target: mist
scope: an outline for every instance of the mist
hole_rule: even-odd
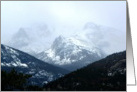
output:
[[[65,37],[75,36],[77,35],[83,39],[88,40],[90,44],[90,42],[95,44],[98,48],[102,49],[108,54],[125,50],[126,48],[126,1],[73,1],[1,1],[1,43],[3,44],[10,45],[11,41],[13,41],[12,38],[15,37],[14,39],[15,41],[18,37],[17,38],[16,36],[20,30],[24,30],[25,33],[19,33],[21,37],[22,34],[27,34],[24,36],[28,36],[27,39],[25,37],[25,41],[28,41],[26,45],[27,46],[31,47],[35,49],[40,49],[39,51],[45,50],[49,48],[53,42],[55,38],[61,35]]]

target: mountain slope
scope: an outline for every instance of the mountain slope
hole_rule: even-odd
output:
[[[43,83],[47,83],[56,79],[62,76],[67,73],[68,73],[68,71],[64,69],[51,65],[40,60],[28,54],[23,52],[7,46],[3,45],[1,45],[1,69],[4,70],[8,71],[12,69],[13,68],[14,68],[20,72],[22,72],[26,74],[31,74],[32,76],[30,80],[31,82],[31,84],[42,85]]]
[[[66,75],[66,76],[63,77],[48,84],[44,86],[45,90],[63,90],[68,91],[72,90],[83,91],[117,91],[125,91],[126,89],[126,51],[123,52],[117,53],[116,53],[106,57],[107,58],[102,59],[91,64],[83,68]]]
[[[95,61],[100,59],[104,57],[105,55],[99,48],[95,47],[93,43],[89,43],[84,40],[83,40],[78,37],[70,37],[66,38],[62,36],[58,36],[60,37],[56,38],[52,45],[50,49],[43,52],[37,55],[36,57],[51,64],[55,64],[54,65],[62,67],[68,70],[75,70],[84,66]],[[89,44],[91,45],[93,46],[89,46]]]

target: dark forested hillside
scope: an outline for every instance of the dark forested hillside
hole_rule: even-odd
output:
[[[125,91],[126,89],[126,51],[124,51],[119,53],[115,53],[111,55],[110,55],[103,59],[93,63],[83,68],[66,75],[66,76],[63,77],[52,82],[51,82],[44,86],[44,90],[65,90],[69,91],[69,90],[86,91],[112,91]]]
[[[25,87],[27,83],[27,78],[28,80],[31,76],[31,75],[20,73],[19,73],[13,69],[9,72],[7,72],[2,70],[1,73],[1,85],[2,83],[1,87],[2,89],[0,90],[4,91],[8,91],[19,90],[23,90]]]

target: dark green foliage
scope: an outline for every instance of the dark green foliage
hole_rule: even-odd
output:
[[[30,75],[29,75],[21,73],[17,73],[17,70],[16,72],[13,68],[10,72],[2,71],[1,72],[1,85],[2,83],[1,87],[3,91],[6,91],[11,90],[9,91],[14,90],[23,90],[24,89],[26,84],[27,84],[27,79],[28,79],[32,76]]]
[[[10,70],[12,71],[6,72],[8,71],[3,71],[2,69],[1,74],[1,90],[4,91],[42,91],[43,90],[40,86],[34,85],[29,85],[29,81],[28,80],[31,76],[31,75],[20,73],[19,73],[14,69]]]
[[[63,90],[66,91],[70,91],[74,90],[81,91],[125,91],[126,89],[126,55],[126,51],[118,53],[116,53],[109,56],[103,59],[93,63],[83,68],[66,75],[66,76],[63,77],[47,84],[48,85],[44,85],[44,90],[48,90],[59,91]],[[110,76],[109,74],[110,72]]]

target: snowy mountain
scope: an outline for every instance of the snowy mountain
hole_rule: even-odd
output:
[[[123,33],[124,30],[119,30],[101,25],[96,24],[91,22],[87,22],[80,26],[73,26],[75,25],[70,26],[68,25],[64,26],[60,26],[60,27],[52,25],[44,24],[38,24],[31,26],[27,27],[23,27],[18,30],[16,30],[8,41],[3,41],[3,44],[5,44],[14,48],[21,50],[21,51],[29,53],[29,54],[34,56],[41,52],[42,52],[50,48],[50,47],[53,43],[53,42],[58,36],[62,35],[66,38],[67,37],[72,37],[72,36],[79,39],[83,41],[83,40],[87,42],[85,43],[94,43],[95,46],[102,50],[108,55],[118,51],[124,51],[122,50],[126,49],[126,33]],[[92,47],[94,45],[92,44],[88,44],[88,46]],[[120,37],[121,39],[119,39]],[[122,38],[121,37],[122,35]]]
[[[31,74],[32,76],[30,80],[31,82],[31,84],[42,85],[43,83],[47,83],[56,79],[62,76],[67,73],[68,73],[68,71],[64,69],[51,65],[38,59],[37,59],[34,57],[28,54],[23,52],[7,46],[3,45],[1,45],[1,69],[4,70],[8,71],[12,69],[13,68],[14,68],[18,71],[26,74]]]
[[[59,37],[55,39],[50,49],[47,50],[37,55],[37,59],[38,58],[42,60],[51,64],[55,64],[54,65],[62,67],[69,70],[74,70],[78,68],[80,68],[88,64],[100,59],[104,57],[105,55],[103,51],[96,47],[95,46],[94,44],[90,42],[91,43],[84,41],[86,40],[81,39],[77,36],[74,36],[66,38],[62,36],[59,36]]]

